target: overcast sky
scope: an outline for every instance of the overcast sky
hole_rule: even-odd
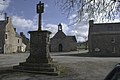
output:
[[[29,36],[28,31],[37,30],[38,18],[38,14],[36,12],[36,4],[38,4],[40,0],[4,0],[6,1],[0,0],[0,12],[3,11],[3,12],[7,12],[8,16],[12,17],[13,24],[14,26],[17,30],[17,32],[24,32],[24,33],[28,38]],[[75,35],[77,39],[77,41],[83,41],[86,39],[84,39],[88,34],[88,25],[84,23],[80,23],[79,25],[69,26],[68,26],[72,21],[72,17],[73,19],[76,15],[75,14],[71,15],[68,19],[66,15],[62,13],[59,7],[55,4],[54,0],[41,0],[45,5],[45,10],[43,14],[42,15],[42,29],[46,29],[52,32],[52,33],[51,37],[52,36],[56,33],[58,29],[57,25],[60,23],[63,25],[63,31],[64,31],[66,35]],[[1,13],[0,17],[1,15],[0,19],[3,19],[4,16]]]

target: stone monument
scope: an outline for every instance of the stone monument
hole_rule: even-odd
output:
[[[46,30],[42,30],[41,27],[41,18],[42,14],[44,11],[44,3],[41,3],[41,0],[38,5],[37,3],[37,13],[39,14],[38,29],[37,31],[31,31],[27,32],[30,34],[30,54],[28,58],[27,57],[26,62],[21,63],[17,66],[14,66],[13,69],[19,71],[29,72],[38,73],[44,74],[57,75],[59,74],[59,71],[57,71],[57,67],[53,64],[52,58],[50,57],[49,50],[49,46],[50,40],[49,36],[51,32]]]

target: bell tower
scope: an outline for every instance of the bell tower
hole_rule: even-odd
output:
[[[62,31],[62,26],[60,22],[58,26],[58,31]]]

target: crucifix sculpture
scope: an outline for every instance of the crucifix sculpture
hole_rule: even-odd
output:
[[[39,31],[43,30],[41,29],[42,21],[41,23],[42,14],[44,11],[44,3],[41,3],[41,0],[38,5],[37,3],[37,9],[36,7],[37,11],[38,15],[39,13],[38,24],[38,31]]]

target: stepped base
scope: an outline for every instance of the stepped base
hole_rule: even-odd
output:
[[[13,69],[13,71],[23,72],[28,73],[41,74],[53,76],[58,76],[60,72],[59,71],[53,72],[48,72],[40,71],[36,71],[24,70],[17,69]]]
[[[17,71],[24,72],[32,73],[43,74],[55,76],[58,76],[60,73],[57,68],[53,63],[30,63],[24,62],[22,63],[21,63],[17,66],[13,66],[13,71]]]

